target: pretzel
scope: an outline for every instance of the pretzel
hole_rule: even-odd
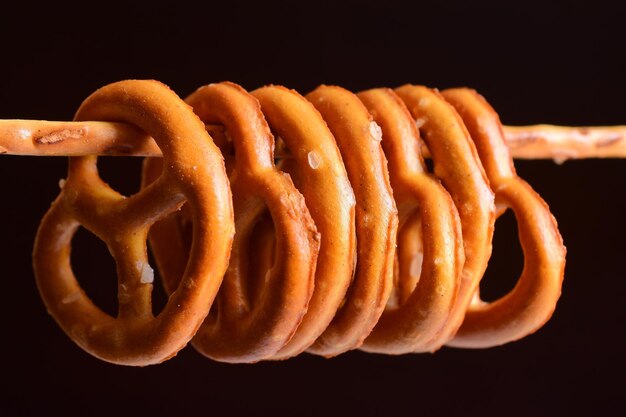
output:
[[[321,237],[320,249],[315,276],[315,287],[306,314],[290,342],[273,359],[283,359],[296,355],[309,348],[326,355],[332,355],[335,349],[343,351],[342,346],[318,343],[311,347],[332,320],[343,301],[351,281],[356,258],[355,197],[339,150],[333,136],[319,112],[303,97],[296,92],[279,86],[267,86],[251,92],[258,100],[272,130],[281,137],[284,144],[291,152],[292,157],[283,167],[293,178],[304,197]]]
[[[134,365],[157,363],[175,355],[188,341],[206,357],[225,362],[252,362],[290,358],[305,351],[328,357],[353,349],[390,354],[434,351],[444,346],[483,348],[513,341],[537,330],[550,317],[560,295],[566,252],[555,221],[542,199],[516,175],[498,116],[480,96],[471,90],[455,89],[440,93],[422,86],[367,90],[356,95],[337,86],[322,86],[305,96],[280,86],[267,86],[248,93],[234,83],[213,84],[200,88],[183,102],[159,82],[125,81],[100,89],[82,105],[74,122],[0,121],[0,153],[55,155],[90,155],[94,153],[155,156],[144,161],[142,191],[126,199],[110,188],[97,176],[96,156],[73,157],[62,192],[42,221],[33,256],[38,285],[47,307],[64,330],[84,349],[98,357],[116,363]],[[506,130],[511,148],[519,155],[561,158],[617,155],[622,144],[623,127],[589,129],[540,126]],[[119,317],[109,317],[90,302],[75,280],[69,262],[70,240],[80,223],[106,242],[118,265]],[[516,213],[526,267],[514,290],[490,304],[479,299],[479,284],[490,256],[495,219],[509,207]],[[151,273],[146,254],[147,233],[169,300],[163,312],[153,318],[150,305]],[[593,145],[579,146],[578,135],[594,139]],[[428,173],[423,159],[431,156],[435,172]],[[574,146],[583,153],[562,151]]]
[[[219,83],[205,86],[194,92],[186,100],[205,123],[219,123],[225,126],[234,148],[235,156],[230,175],[234,205],[236,232],[228,270],[213,309],[193,340],[193,346],[203,354],[212,359],[229,362],[252,362],[271,358],[288,342],[302,320],[311,297],[320,236],[305,204],[303,196],[298,192],[290,178],[275,167],[273,154],[274,140],[257,100],[235,83]],[[181,244],[174,253],[170,242],[184,239],[175,220],[154,226],[150,241],[168,292],[176,289],[188,255]],[[254,271],[251,267],[251,254],[249,250],[254,227],[267,208],[276,227],[275,253],[270,257],[273,261],[267,270]],[[150,165],[161,161],[146,159],[144,186],[152,181],[157,170]]]
[[[308,351],[313,353],[331,356],[359,347],[377,323],[389,297],[392,286],[395,241],[398,224],[398,218],[387,171],[386,162],[381,146],[382,132],[365,107],[353,93],[337,86],[321,86],[305,96],[319,112],[328,125],[339,147],[356,200],[356,261],[352,283],[343,303],[326,329]]]
[[[378,323],[360,349],[371,352],[397,354],[429,350],[431,341],[446,324],[457,298],[465,256],[463,251],[460,219],[451,197],[435,177],[429,174],[418,147],[419,132],[413,119],[403,102],[391,89],[376,89],[358,93],[359,97],[382,129],[382,145],[389,163],[389,171],[395,200],[399,210],[400,226],[397,241],[398,266],[396,276],[396,294]],[[440,160],[441,154],[435,153],[435,164],[454,164],[448,159]]]
[[[478,93],[469,89],[452,89],[443,91],[442,96],[457,110],[471,134],[495,195],[499,216],[508,208],[512,209],[518,221],[520,240],[525,258],[523,273],[511,292],[498,300],[487,303],[476,298],[467,310],[463,324],[449,345],[460,347],[489,347],[514,341],[537,330],[551,317],[560,294],[565,264],[566,251],[555,220],[546,204],[530,186],[516,175],[512,159],[503,138],[502,130],[498,115]]]
[[[124,365],[147,365],[161,362],[173,356],[188,343],[206,316],[219,287],[227,265],[234,231],[232,201],[222,158],[201,123],[188,106],[164,85],[153,81],[122,81],[101,88],[84,101],[76,114],[76,120],[121,120],[135,125],[152,135],[164,154],[163,174],[139,193],[126,198],[105,184],[98,175],[96,156],[70,158],[68,176],[59,195],[43,219],[36,237],[33,259],[37,286],[49,312],[70,338],[86,351],[103,360]],[[194,223],[193,240],[185,271],[163,310],[155,317],[152,312],[151,299],[153,272],[147,260],[146,238],[151,225],[168,214],[179,209],[184,202],[191,208]],[[77,282],[70,265],[70,246],[72,237],[80,224],[106,243],[117,264],[119,309],[117,317],[111,317],[92,303]]]
[[[490,256],[495,217],[494,197],[472,141],[461,119],[451,106],[436,91],[420,86],[405,85],[396,90],[414,118],[420,122],[420,132],[434,159],[453,161],[453,163],[435,164],[434,172],[451,195],[460,217],[465,257],[458,296],[445,326],[431,342],[426,350],[435,350],[450,340],[461,325],[466,310],[477,288],[486,268]]]

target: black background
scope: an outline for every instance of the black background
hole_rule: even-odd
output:
[[[205,359],[189,347],[164,364],[145,368],[126,368],[97,361],[74,345],[47,314],[34,285],[30,255],[37,224],[58,191],[57,181],[65,175],[66,159],[0,156],[0,254],[2,283],[0,301],[0,415],[312,415],[568,415],[574,412],[624,414],[623,386],[626,373],[625,197],[626,161],[570,161],[560,166],[550,161],[519,161],[518,170],[551,205],[569,250],[562,298],[551,321],[537,333],[513,344],[486,350],[443,349],[437,353],[394,357],[351,352],[330,360],[305,354],[285,362],[230,366]],[[70,9],[21,3],[2,13],[0,28],[0,117],[69,120],[82,100],[99,86],[126,78],[156,78],[184,97],[203,84],[230,79],[250,89],[269,83],[283,84],[304,93],[323,83],[340,85],[355,91],[371,87],[418,83],[441,88],[464,85],[476,88],[490,101],[506,124],[548,123],[570,125],[626,124],[626,61],[623,11],[600,2],[545,2],[541,4],[487,1],[458,3],[412,2],[410,6],[389,2],[316,2],[307,7],[294,2],[249,5],[234,0],[219,6],[206,1],[201,8],[178,1],[149,5],[101,3]],[[114,265],[102,246],[85,233],[76,237],[73,265],[96,301],[105,304],[115,297]],[[511,216],[497,222],[493,256],[486,279],[485,293],[493,298],[510,288],[522,262]],[[128,194],[139,187],[139,162],[131,158],[102,158],[103,177]]]

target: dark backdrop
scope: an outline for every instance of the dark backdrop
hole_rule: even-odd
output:
[[[47,314],[34,285],[30,254],[38,222],[58,192],[57,181],[65,175],[66,159],[4,156],[0,158],[0,258],[2,262],[0,415],[225,415],[387,415],[567,415],[577,411],[602,415],[626,412],[622,397],[626,358],[625,209],[626,161],[570,161],[560,166],[550,161],[519,161],[518,170],[550,204],[569,250],[563,294],[552,320],[537,333],[513,344],[486,350],[443,349],[437,353],[394,357],[352,352],[331,360],[305,355],[285,362],[235,366],[208,361],[189,347],[167,363],[142,369],[115,366],[94,359],[73,344]],[[575,125],[626,124],[626,60],[622,11],[597,1],[532,4],[489,1],[459,3],[414,2],[409,6],[389,2],[316,2],[304,7],[293,1],[275,5],[230,1],[219,6],[207,2],[200,8],[180,2],[147,5],[96,3],[73,9],[17,4],[3,12],[0,28],[0,118],[70,119],[83,98],[102,85],[126,78],[158,78],[184,97],[204,83],[231,80],[251,89],[269,83],[283,84],[304,93],[323,83],[341,85],[355,91],[370,87],[418,83],[441,88],[464,85],[478,89],[493,104],[506,124],[550,123]],[[77,236],[73,265],[99,303],[110,303],[115,288],[114,267],[103,246],[85,234]],[[510,288],[522,262],[511,216],[497,222],[494,253],[486,278],[485,293],[493,298]],[[137,190],[139,162],[130,158],[102,159],[103,176],[123,192]]]

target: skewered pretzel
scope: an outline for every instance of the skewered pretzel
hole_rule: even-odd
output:
[[[306,96],[320,113],[328,125],[338,144],[356,199],[356,229],[357,247],[352,283],[341,306],[328,326],[308,352],[331,356],[359,347],[378,321],[387,301],[392,287],[394,246],[398,223],[397,212],[393,199],[384,155],[380,144],[381,136],[380,130],[365,107],[353,93],[339,87],[321,86]]]
[[[495,218],[494,197],[471,139],[461,119],[451,106],[435,91],[420,86],[406,85],[395,90],[405,103],[410,112],[420,125],[420,131],[435,161],[446,160],[450,163],[434,165],[434,171],[452,197],[460,218],[465,256],[458,297],[452,308],[448,321],[431,343],[428,350],[434,350],[449,341],[454,335],[462,323],[465,312],[474,294],[485,271],[490,254]]]
[[[300,324],[311,297],[320,237],[302,196],[294,186],[289,176],[285,175],[274,166],[274,140],[257,100],[240,87],[230,82],[201,87],[186,100],[205,123],[223,123],[233,141],[235,156],[230,176],[234,204],[236,233],[231,254],[230,265],[213,309],[193,340],[194,347],[207,356],[216,360],[232,362],[251,362],[271,358],[289,341]],[[172,248],[171,242],[185,239],[180,218],[174,218],[153,227],[150,240],[168,292],[173,292],[177,287],[188,256],[182,244]],[[250,251],[253,230],[267,206],[277,230],[275,248],[269,270],[254,271],[251,258],[256,254]],[[158,173],[160,160],[146,159],[144,185],[150,184]]]
[[[525,258],[523,272],[516,286],[509,294],[494,302],[486,303],[476,298],[466,311],[463,324],[449,345],[461,347],[486,347],[513,341],[533,332],[543,325],[553,313],[556,300],[560,295],[565,263],[565,248],[555,220],[544,201],[528,184],[517,176],[508,148],[504,142],[501,125],[497,114],[479,94],[469,89],[451,89],[443,91],[443,97],[457,110],[471,134],[495,195],[499,215],[510,207],[517,217],[520,240]]]
[[[429,350],[431,341],[446,324],[458,295],[462,269],[465,258],[462,245],[461,225],[457,211],[450,196],[436,178],[428,173],[418,145],[419,134],[414,120],[399,96],[389,89],[377,89],[358,93],[359,97],[382,129],[382,144],[389,163],[389,171],[395,199],[399,210],[400,226],[397,252],[396,295],[361,349],[372,352],[396,354]],[[435,154],[435,164],[452,164],[451,160],[444,158],[440,160],[440,154]]]
[[[35,269],[45,302],[67,333],[92,354],[117,363],[148,364],[164,360],[187,342],[208,310],[224,272],[225,279],[211,311],[191,343],[206,356],[227,362],[253,362],[265,359],[285,359],[305,351],[330,357],[357,347],[370,352],[391,353],[434,351],[442,346],[485,347],[510,342],[536,330],[550,317],[560,293],[566,253],[554,219],[543,200],[515,174],[497,115],[480,96],[469,90],[436,91],[410,84],[394,90],[374,89],[355,95],[339,87],[322,86],[304,98],[294,91],[270,85],[249,94],[231,82],[202,87],[187,99],[223,153],[233,192],[236,231],[229,268],[224,270],[232,229],[223,193],[224,167],[213,152],[211,141],[196,117],[172,115],[190,111],[178,102],[167,112],[149,99],[140,103],[142,93],[165,103],[173,93],[151,92],[126,82],[107,87],[86,101],[76,118],[126,120],[140,126],[89,121],[79,125],[16,121],[0,123],[1,148],[11,153],[78,154],[96,153],[158,155],[157,143],[163,150],[164,160],[146,159],[142,192],[125,200],[98,179],[94,156],[72,159],[66,186],[42,223],[34,254]],[[103,314],[81,293],[69,266],[69,242],[79,222],[104,240],[118,262],[120,313],[116,320]],[[495,219],[508,206],[516,212],[526,267],[515,289],[499,300],[486,304],[478,298],[479,283],[489,260]],[[146,264],[145,240],[147,233],[171,301],[156,319],[149,314],[149,286],[136,284]],[[189,286],[190,275],[204,268],[205,274],[190,279],[204,282],[194,301],[204,297],[203,310],[191,318],[169,313]],[[507,129],[533,146],[555,131]],[[193,138],[194,151],[179,145],[180,129]],[[216,265],[207,266],[209,243],[219,246]],[[427,173],[421,152],[434,158],[434,175]],[[112,105],[103,91],[114,91],[124,104]],[[72,328],[75,311],[89,311],[84,320]],[[215,223],[206,207],[220,204]],[[274,165],[274,140],[270,129],[275,135],[280,163]],[[132,206],[147,211],[126,219]],[[141,295],[129,303],[128,288]],[[620,138],[601,147],[618,147]],[[142,129],[155,136],[156,144],[143,134]],[[152,197],[159,208],[147,210]],[[87,139],[95,137],[103,140],[92,145]],[[204,190],[207,178],[214,190]],[[191,192],[201,187],[200,198]],[[548,152],[542,144],[537,152]]]
[[[95,156],[70,158],[68,177],[60,194],[42,221],[37,236],[33,255],[35,275],[40,293],[50,313],[69,336],[86,351],[106,361],[128,365],[147,365],[161,362],[175,355],[193,336],[205,317],[219,287],[227,265],[234,231],[232,201],[222,158],[198,118],[185,103],[164,85],[153,81],[125,81],[106,86],[92,94],[81,106],[76,115],[77,120],[111,120],[132,123],[153,136],[163,153],[163,172],[156,181],[136,194],[126,198],[105,184],[98,175]],[[153,273],[147,259],[146,238],[152,224],[186,203],[191,208],[194,226],[193,239],[187,264],[179,284],[172,293],[164,309],[154,318],[152,311],[151,300]],[[78,225],[82,225],[106,243],[117,264],[119,309],[117,317],[111,317],[93,304],[77,282],[70,265],[70,244]]]

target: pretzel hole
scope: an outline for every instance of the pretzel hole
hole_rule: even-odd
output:
[[[432,173],[434,172],[434,162],[432,158],[424,158],[424,161],[426,166],[427,172]]]
[[[105,243],[92,233],[83,227],[79,227],[72,239],[71,246],[71,267],[78,282],[90,299],[102,310],[113,317],[118,315],[118,282],[115,262]]]
[[[284,140],[281,136],[274,134],[275,143],[274,150],[274,164],[279,165],[282,160],[294,158]]]
[[[140,182],[142,158],[132,157],[98,157],[98,172],[101,179],[113,189],[125,196],[129,196],[138,192],[140,188]]]
[[[394,283],[391,294],[387,304],[387,309],[399,308],[404,304],[415,290],[420,280],[424,258],[424,249],[423,247],[421,217],[418,210],[408,217],[406,221],[401,224],[398,230],[397,246],[394,261]]]
[[[512,210],[508,209],[497,219],[493,242],[493,251],[489,262],[488,267],[480,284],[480,297],[483,301],[490,302],[497,300],[511,291],[515,286],[522,271],[524,261],[522,249],[519,240],[516,218]]]
[[[398,288],[399,272],[400,271],[399,264],[399,259],[397,251],[394,253],[393,276],[393,285],[391,289],[390,295],[387,301],[386,306],[386,310],[390,310],[397,309],[400,303],[399,300]]]
[[[204,125],[212,140],[218,147],[224,159],[226,171],[229,179],[234,172],[235,164],[235,146],[232,137],[223,125],[211,124]]]
[[[193,236],[193,223],[191,209],[189,205],[185,202],[179,211],[171,213],[161,220],[154,223],[150,229],[148,236],[154,228],[157,227],[163,222],[174,223],[177,230],[177,234],[180,238],[169,242],[172,246],[173,253],[177,253],[179,257],[178,261],[174,263],[169,262],[172,269],[168,275],[170,281],[168,285],[169,290],[173,292],[178,286],[184,274],[192,244]],[[152,249],[148,243],[147,248],[148,261],[154,272],[154,276],[152,296],[152,311],[155,316],[159,314],[167,304],[169,297],[164,284],[165,280],[162,276]]]
[[[231,264],[230,268],[234,267],[233,262],[237,262],[238,275],[227,275],[224,279],[237,279],[235,287],[238,288],[240,307],[245,311],[252,311],[255,305],[259,305],[267,288],[270,276],[270,272],[276,262],[276,234],[273,220],[267,208],[261,208],[259,215],[255,217],[254,223],[237,231],[240,235],[241,240],[240,256],[236,260],[232,255],[230,260]],[[208,323],[217,321],[219,313],[219,302],[213,304],[209,313]]]
[[[276,261],[276,236],[273,219],[266,208],[254,226],[252,227],[245,251],[246,256],[242,260],[244,270],[242,276],[246,278],[246,282],[243,283],[243,289],[249,305],[253,306],[259,302],[268,283],[271,271]]]

